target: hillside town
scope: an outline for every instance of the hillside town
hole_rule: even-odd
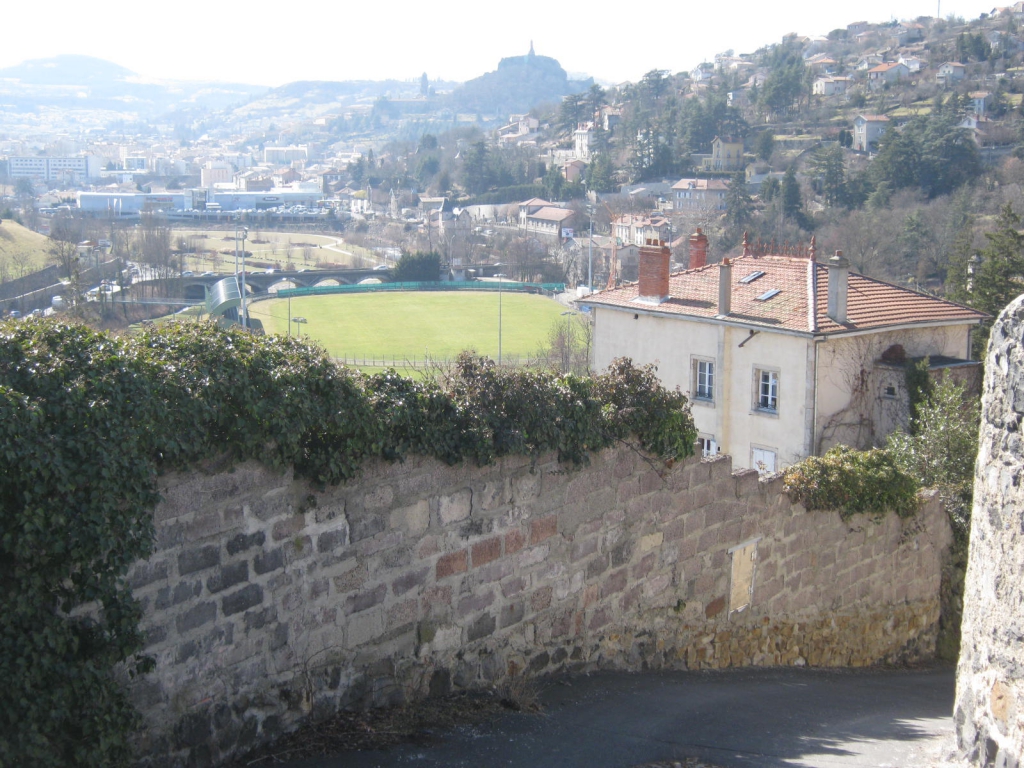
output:
[[[0,765],[213,767],[340,759],[362,764],[486,765],[499,752],[510,765],[568,764],[620,768],[714,768],[791,763],[973,768],[1024,764],[1020,499],[1024,286],[1024,0],[965,19],[955,14],[852,22],[817,37],[791,32],[752,51],[725,50],[683,72],[653,67],[633,83],[571,72],[532,39],[474,79],[300,80],[277,86],[149,79],[108,60],[69,53],[0,69],[0,580],[0,670],[15,692],[0,708]],[[621,674],[685,676],[622,694]],[[735,667],[771,667],[725,697]],[[515,730],[547,705],[544,738]],[[617,710],[598,728],[592,704],[608,697]]]

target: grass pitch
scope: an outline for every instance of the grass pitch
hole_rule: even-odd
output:
[[[291,299],[291,317],[306,317],[306,324],[291,324],[291,334],[298,332],[320,343],[332,357],[348,360],[397,360],[450,359],[468,348],[496,360],[498,356],[499,295],[491,292],[460,292],[456,293],[405,292],[304,297]],[[501,296],[502,356],[509,360],[534,356],[545,344],[552,328],[566,308],[554,300],[536,295],[504,292]],[[268,333],[287,334],[288,299],[275,299],[251,304],[250,315],[261,320]]]

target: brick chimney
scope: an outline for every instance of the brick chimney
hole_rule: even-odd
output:
[[[669,275],[671,251],[664,242],[657,240],[647,240],[645,245],[639,249],[639,299],[649,303],[661,303],[669,298]]]
[[[728,315],[731,311],[731,282],[732,266],[729,258],[724,258],[719,265],[719,289],[718,312],[720,316]]]
[[[707,254],[708,240],[707,236],[703,234],[702,229],[698,227],[695,232],[689,239],[689,261],[688,268],[693,269],[706,266],[707,262]]]
[[[834,256],[828,260],[828,295],[827,316],[839,324],[844,324],[848,323],[847,312],[848,284],[849,272],[849,262],[842,254],[842,250],[837,250]]]

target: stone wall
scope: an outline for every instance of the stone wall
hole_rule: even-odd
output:
[[[214,762],[341,706],[381,705],[497,682],[510,675],[537,675],[564,669],[704,668],[749,665],[857,666],[932,655],[938,621],[940,568],[950,535],[944,512],[933,497],[914,521],[856,519],[843,523],[835,513],[807,513],[781,493],[781,479],[762,483],[754,471],[732,473],[731,458],[690,459],[661,472],[626,447],[602,452],[584,470],[568,470],[551,459],[508,458],[491,467],[449,466],[427,459],[367,465],[358,483],[317,492],[305,483],[249,463],[230,472],[166,477],[155,517],[159,551],[132,572],[158,668],[134,684],[134,699],[151,724],[142,747],[153,764]]]
[[[955,717],[958,744],[964,756],[975,765],[1013,767],[1024,762],[1024,569],[1024,447],[1020,433],[1024,411],[1024,351],[1021,340],[1024,329],[1024,296],[1005,309],[991,331],[983,393],[979,452],[976,470],[968,563],[965,587],[960,661],[958,666]]]

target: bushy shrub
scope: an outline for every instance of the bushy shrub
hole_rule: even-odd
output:
[[[792,500],[802,503],[809,510],[836,510],[844,520],[861,513],[872,514],[877,520],[888,511],[902,517],[912,516],[918,509],[917,494],[920,488],[916,480],[898,467],[892,455],[884,449],[860,451],[841,445],[833,448],[821,457],[812,456],[788,468],[784,474],[784,488]]]
[[[557,451],[560,460],[581,463],[594,451],[634,435],[643,449],[667,458],[692,454],[696,434],[685,397],[661,389],[653,370],[617,360],[608,373],[593,379],[498,368],[489,361],[463,356],[449,377],[436,382],[412,382],[391,372],[369,377],[333,366],[323,351],[293,339],[258,336],[206,325],[178,324],[150,329],[133,338],[113,338],[81,326],[45,321],[0,324],[0,675],[7,687],[0,704],[0,765],[90,766],[124,764],[130,759],[130,733],[137,719],[112,669],[145,670],[139,608],[125,579],[131,564],[151,553],[158,473],[211,460],[257,460],[276,467],[290,466],[319,485],[351,480],[368,456],[399,460],[413,452],[452,463],[467,459],[484,465],[503,455]]]

